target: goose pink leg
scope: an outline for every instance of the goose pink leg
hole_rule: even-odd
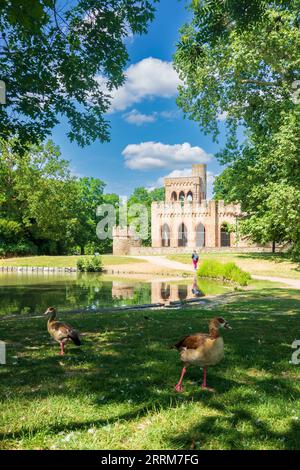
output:
[[[175,389],[178,393],[183,391],[182,385],[183,379],[186,373],[187,369],[185,366],[184,366],[182,370],[181,376],[179,381],[177,385],[176,384]]]
[[[211,388],[207,387],[207,370],[206,366],[203,370],[203,378],[202,389],[210,392],[214,392],[215,390]]]
[[[64,354],[64,344],[62,343],[60,343],[61,348],[60,353],[61,356],[65,355]]]

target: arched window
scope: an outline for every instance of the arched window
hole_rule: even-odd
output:
[[[196,228],[196,246],[199,248],[205,247],[206,245],[206,237],[205,228],[203,224],[201,223],[199,223]]]
[[[162,246],[165,247],[170,247],[170,229],[168,225],[169,224],[164,224],[162,227],[161,235],[162,239]]]
[[[179,196],[179,200],[180,202],[184,202],[185,200],[185,194],[182,190],[182,192],[180,192]]]
[[[220,232],[221,238],[221,247],[229,247],[231,246],[230,233],[230,228],[228,223],[226,222],[224,222],[221,227],[221,234]]]
[[[178,246],[181,247],[186,247],[188,243],[187,229],[184,223],[181,223],[178,230]]]
[[[187,201],[190,203],[194,202],[193,201],[193,194],[190,190],[187,195]]]
[[[177,200],[177,194],[174,190],[174,192],[172,192],[171,196],[171,200],[172,202],[176,202]]]

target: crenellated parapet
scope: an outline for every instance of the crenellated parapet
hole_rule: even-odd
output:
[[[201,203],[193,202],[154,202],[152,205],[152,211],[159,217],[169,216],[176,217],[188,216],[199,217],[210,217],[217,210],[219,215],[223,216],[234,217],[240,217],[242,213],[240,204],[227,204],[223,201],[206,200],[202,200]]]
[[[242,215],[246,215],[242,213],[241,206],[240,204],[232,204],[234,203],[226,204],[223,200],[219,200],[221,201],[218,201],[218,212],[219,216],[224,216],[239,217]]]

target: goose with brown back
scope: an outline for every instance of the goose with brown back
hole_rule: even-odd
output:
[[[50,307],[46,310],[45,315],[50,315],[47,324],[47,328],[50,335],[54,340],[60,344],[60,355],[64,355],[65,349],[65,345],[71,340],[76,346],[80,346],[81,342],[79,334],[72,326],[64,322],[57,321],[56,318],[57,313],[55,308]]]
[[[179,382],[175,387],[176,392],[183,392],[182,383],[188,366],[192,365],[196,365],[203,368],[203,380],[202,389],[210,391],[215,391],[207,387],[206,379],[207,371],[207,367],[217,365],[224,357],[224,342],[219,332],[220,328],[231,329],[229,323],[222,317],[213,318],[209,323],[209,334],[199,333],[185,337],[174,346],[180,353],[181,360],[184,364]]]

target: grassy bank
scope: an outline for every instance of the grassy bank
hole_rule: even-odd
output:
[[[0,266],[15,266],[22,267],[26,266],[43,267],[76,267],[77,260],[83,257],[79,256],[37,256],[35,257],[24,257],[16,258],[0,259]],[[104,266],[129,264],[145,262],[144,260],[139,260],[135,258],[125,257],[119,257],[111,255],[102,255],[101,258]]]
[[[8,342],[8,365],[0,367],[0,448],[29,449],[218,449],[295,449],[300,447],[300,404],[299,399],[300,367],[289,364],[292,352],[291,345],[299,333],[300,291],[270,289],[263,291],[253,291],[234,294],[229,303],[185,310],[118,313],[96,315],[72,316],[66,319],[84,333],[82,348],[68,347],[66,357],[58,357],[58,346],[49,341],[45,318],[0,321],[0,338]],[[218,389],[216,395],[200,391],[199,382],[202,374],[200,369],[192,368],[188,371],[184,394],[178,395],[172,390],[179,377],[181,365],[176,351],[169,349],[169,345],[192,331],[206,331],[207,319],[220,314],[232,323],[233,330],[224,333],[226,357],[223,363],[208,371],[209,385]]]
[[[217,279],[218,280],[230,282],[236,285],[243,286],[247,286],[252,278],[249,273],[245,272],[234,263],[233,262],[221,263],[216,260],[203,260],[200,264],[198,269],[197,274],[199,278]]]
[[[223,263],[232,262],[236,263],[241,269],[253,275],[270,276],[275,276],[300,279],[300,268],[298,263],[293,263],[283,254],[261,253],[200,253],[200,264],[202,260],[216,260]],[[191,256],[187,254],[181,255],[169,255],[168,259],[181,262],[187,264],[191,264]]]

